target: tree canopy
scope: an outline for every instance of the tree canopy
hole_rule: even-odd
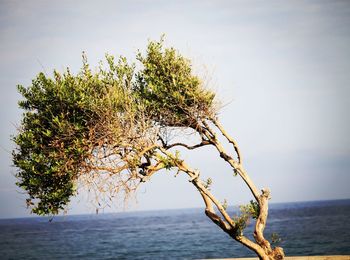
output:
[[[225,130],[218,120],[218,107],[214,92],[206,88],[204,82],[193,73],[191,62],[173,48],[165,48],[163,39],[149,42],[145,52],[137,52],[136,63],[132,63],[122,56],[117,59],[106,54],[106,61],[95,70],[91,70],[84,52],[82,69],[74,75],[68,68],[62,73],[55,70],[51,76],[40,72],[29,87],[17,86],[24,99],[18,103],[24,111],[22,121],[17,134],[13,139],[17,146],[13,153],[13,161],[18,170],[16,174],[18,186],[25,190],[28,195],[27,204],[34,214],[43,215],[56,214],[67,206],[72,196],[76,195],[78,183],[82,183],[100,193],[107,193],[109,198],[120,196],[126,198],[143,182],[147,181],[153,174],[163,169],[173,169],[185,173],[203,198],[206,215],[226,233],[255,252],[264,259],[279,259],[284,256],[282,248],[277,247],[273,249],[263,235],[267,217],[270,194],[269,189],[258,190],[244,169],[241,153],[236,142]],[[254,198],[248,205],[242,206],[240,215],[232,216],[226,211],[227,203],[218,201],[210,190],[211,179],[201,181],[199,172],[191,168],[181,157],[176,147],[195,150],[204,146],[210,146],[217,150],[218,154],[247,185]],[[200,143],[190,146],[184,142],[172,142],[166,134],[168,129],[190,129],[199,137]],[[244,236],[243,230],[251,217],[255,220],[254,242]],[[220,133],[231,146],[232,152],[227,151],[218,137]]]
[[[116,61],[113,56],[106,55],[107,66],[100,65],[99,69],[94,73],[90,67],[84,53],[82,69],[74,76],[68,68],[63,74],[55,70],[52,77],[40,72],[29,87],[17,86],[25,100],[19,102],[19,107],[25,110],[19,133],[14,139],[18,147],[13,153],[14,164],[18,167],[18,185],[29,193],[28,203],[33,212],[40,215],[55,214],[67,204],[76,191],[76,183],[80,177],[108,174],[112,179],[108,181],[111,185],[123,189],[122,182],[128,182],[124,188],[132,189],[138,177],[136,173],[143,169],[137,169],[144,163],[143,158],[146,154],[143,150],[157,144],[160,127],[195,127],[200,119],[215,115],[214,102],[214,93],[202,87],[202,82],[198,77],[193,75],[190,61],[182,56],[173,48],[164,48],[162,39],[160,42],[149,42],[145,56],[140,51],[136,57],[142,68],[135,72],[135,64],[129,63],[124,56]]]

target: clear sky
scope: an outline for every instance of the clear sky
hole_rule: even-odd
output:
[[[27,86],[40,70],[50,74],[54,68],[61,70],[68,66],[75,72],[81,66],[81,51],[86,51],[91,65],[96,65],[106,52],[115,55],[123,54],[132,59],[138,49],[144,49],[148,39],[156,40],[165,32],[167,45],[176,47],[186,56],[192,59],[199,73],[210,77],[210,84],[218,93],[225,105],[221,111],[220,117],[227,130],[238,140],[245,160],[245,166],[253,179],[259,187],[269,186],[272,191],[272,202],[350,198],[350,41],[350,1],[342,1],[166,1],[6,1],[0,0],[0,213],[0,217],[12,217],[29,216],[20,190],[16,188],[10,153],[13,148],[10,138],[20,121],[21,113],[16,104],[20,98],[16,90],[17,83]],[[192,185],[183,177],[164,172],[142,187],[137,197],[137,203],[130,204],[130,210],[201,207],[202,201]],[[233,178],[228,167],[219,160],[213,151],[186,155],[193,165],[201,170],[203,176],[212,175],[214,180],[213,192],[222,200],[226,198],[233,205],[251,200],[249,194],[238,178]],[[70,213],[93,212],[93,207],[86,202],[86,196],[81,196],[70,205]]]

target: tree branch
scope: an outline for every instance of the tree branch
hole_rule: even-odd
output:
[[[174,143],[169,145],[165,145],[164,147],[165,149],[169,149],[174,147],[176,146],[180,146],[184,147],[189,150],[191,150],[207,145],[212,144],[209,141],[205,140],[204,139],[201,143],[191,146],[188,145],[183,143]]]
[[[158,171],[163,169],[164,168],[164,164],[163,163],[158,161],[155,165],[151,167],[152,166],[149,166],[144,170],[145,174],[140,174],[142,175],[140,179],[141,179],[141,182],[145,182],[149,180],[152,175]]]
[[[258,254],[260,259],[266,260],[270,260],[269,256],[268,256],[262,248],[257,244],[250,240],[246,237],[242,235],[240,236],[231,235],[231,237],[235,239],[237,241],[241,243]]]
[[[212,202],[210,199],[204,192],[197,188],[203,199],[206,206],[205,213],[211,220],[223,230],[227,233],[229,233],[232,228],[231,227],[228,223],[224,221],[216,214],[215,213],[212,203]]]
[[[160,148],[161,151],[170,158],[174,159],[174,163],[178,169],[188,174],[191,179],[191,181],[199,191],[209,198],[214,204],[217,208],[221,214],[231,227],[234,228],[235,224],[231,217],[228,215],[226,211],[222,205],[210,192],[201,182],[198,177],[198,172],[195,171],[190,168],[185,162],[174,157],[173,155],[163,148]]]
[[[220,122],[214,119],[212,119],[212,121],[214,124],[220,131],[223,135],[228,141],[228,142],[232,144],[237,155],[238,163],[241,164],[242,162],[242,156],[240,152],[240,150],[237,143],[226,131],[220,123]]]
[[[261,246],[267,251],[271,251],[271,246],[269,242],[265,239],[263,234],[266,224],[266,222],[268,214],[268,201],[270,198],[270,192],[268,189],[264,189],[263,188],[262,193],[260,196],[259,205],[260,209],[259,216],[256,222],[254,234],[254,237],[257,243]]]
[[[247,174],[245,170],[241,164],[235,161],[232,157],[227,154],[224,148],[220,142],[219,141],[216,134],[211,128],[208,124],[207,122],[203,121],[203,123],[207,132],[203,132],[203,133],[216,148],[219,153],[221,158],[222,158],[234,169],[235,169],[247,185],[248,187],[251,191],[257,202],[259,199],[260,194],[258,190],[255,185]]]

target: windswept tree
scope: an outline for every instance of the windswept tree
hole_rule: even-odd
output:
[[[75,76],[68,68],[63,74],[55,70],[51,77],[40,72],[29,87],[17,86],[24,98],[18,105],[24,110],[22,122],[17,134],[13,139],[17,146],[13,153],[13,162],[18,169],[16,176],[18,180],[17,185],[25,190],[28,195],[26,202],[34,214],[51,215],[57,214],[66,207],[72,196],[77,195],[77,187],[82,184],[97,193],[106,194],[109,198],[118,197],[127,198],[141,183],[150,179],[153,175],[164,169],[186,174],[203,199],[205,206],[205,214],[217,225],[232,238],[252,250],[262,259],[284,259],[282,247],[273,248],[263,234],[268,214],[268,201],[271,195],[268,189],[259,190],[253,183],[243,166],[243,159],[237,143],[226,131],[218,120],[218,108],[214,92],[205,88],[203,81],[193,73],[190,61],[181,55],[174,48],[165,48],[162,39],[158,42],[149,42],[146,53],[137,53],[138,71],[135,64],[129,62],[122,56],[116,61],[113,56],[106,55],[106,63],[94,71],[90,69],[85,55],[83,55],[83,67]],[[210,190],[211,179],[201,180],[200,173],[183,160],[177,148],[195,151],[201,148],[210,146],[216,149],[218,155],[242,179],[252,193],[253,199],[250,204],[242,207],[240,215],[232,216],[227,212],[225,203],[221,203]],[[172,142],[167,133],[179,129],[193,132],[200,141],[195,146],[182,141]],[[244,235],[244,229],[250,219],[255,219],[254,241]],[[226,150],[221,140],[227,141],[231,148]]]

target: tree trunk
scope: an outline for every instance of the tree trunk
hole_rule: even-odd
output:
[[[203,140],[199,144],[192,146],[180,143],[176,143],[168,145],[162,141],[164,148],[159,148],[167,157],[173,160],[173,164],[180,171],[187,173],[190,178],[189,181],[197,188],[203,199],[206,207],[205,214],[219,227],[232,238],[256,253],[260,259],[269,260],[279,260],[284,259],[284,253],[281,247],[272,248],[268,240],[264,237],[263,233],[265,228],[268,214],[268,201],[270,198],[270,191],[267,189],[263,189],[261,194],[250,178],[242,165],[242,158],[237,143],[231,138],[217,121],[213,120],[213,123],[233,146],[237,156],[237,161],[226,152],[219,140],[216,133],[212,130],[209,124],[204,120],[202,125],[197,125],[195,129],[201,136]],[[199,172],[192,169],[182,160],[180,160],[166,150],[176,146],[182,146],[191,150],[208,144],[214,146],[219,153],[220,157],[224,159],[243,180],[251,191],[259,207],[258,216],[254,215],[254,217],[257,217],[254,234],[255,241],[252,241],[243,235],[239,230],[240,229],[239,222],[236,222],[227,212],[223,204],[218,201],[210,191],[208,184],[200,180],[199,176]]]
[[[280,260],[284,259],[285,255],[283,249],[280,247],[276,247],[273,249],[271,248],[270,243],[266,240],[264,240],[268,243],[268,247],[264,247],[251,241],[247,238],[243,236],[239,236],[230,234],[232,238],[239,242],[248,248],[256,253],[259,258],[259,259],[266,260]]]

